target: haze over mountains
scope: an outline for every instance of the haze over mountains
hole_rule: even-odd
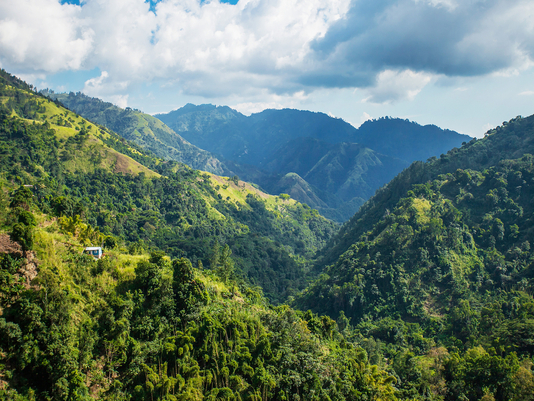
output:
[[[358,129],[340,119],[333,118],[325,114],[287,109],[281,110],[266,110],[248,117],[226,106],[200,105],[189,104],[168,114],[154,115],[190,142],[224,158],[242,164],[248,164],[275,175],[254,177],[257,183],[271,193],[285,192],[319,210],[323,215],[338,221],[346,221],[379,188],[414,161],[439,155],[470,140],[469,136],[431,126],[423,126],[403,119],[385,118],[366,122]]]
[[[366,122],[358,129],[340,119],[333,118],[325,114],[287,109],[281,110],[266,110],[248,117],[226,106],[201,105],[197,106],[190,104],[167,114],[159,114],[153,117],[133,109],[124,110],[111,104],[78,93],[60,94],[45,92],[83,116],[106,126],[163,158],[182,162],[194,168],[229,176],[236,175],[247,181],[255,183],[268,192],[274,194],[286,193],[318,210],[327,217],[340,222],[347,220],[379,188],[414,161],[436,156],[472,138],[433,126],[422,126],[405,120],[388,118]]]

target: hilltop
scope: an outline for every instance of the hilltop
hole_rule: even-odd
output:
[[[192,168],[221,175],[234,173],[227,166],[214,155],[191,144],[156,118],[138,110],[129,108],[124,109],[96,98],[92,98],[81,93],[57,93],[43,89],[42,94],[59,102],[71,110],[91,121],[110,129],[129,141],[133,142],[142,148],[165,160],[172,160],[184,163]]]

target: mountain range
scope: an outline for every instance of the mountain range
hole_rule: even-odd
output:
[[[340,228],[307,205],[292,200],[287,194],[270,195],[234,176],[224,177],[193,169],[176,161],[157,157],[142,146],[34,91],[28,84],[2,70],[0,79],[0,397],[9,400],[137,400],[152,399],[344,400],[509,401],[534,399],[534,255],[531,245],[534,240],[534,116],[513,118],[485,134],[426,161],[416,161],[383,186]],[[314,137],[296,137],[286,157],[279,156],[276,164],[295,170],[312,172],[318,163],[307,162],[303,154],[320,154],[322,143],[328,143],[326,165],[344,164],[341,155],[368,155],[359,165],[370,164],[372,150],[354,142],[330,143]],[[298,173],[287,173],[288,186],[297,185],[310,200],[315,193]],[[89,245],[103,246],[105,257],[97,261],[82,252]],[[321,185],[348,181],[333,170]]]
[[[80,93],[58,94],[47,91],[43,94],[55,99],[85,117],[107,127],[164,159],[180,161],[194,168],[228,176],[236,175],[247,181],[255,183],[271,194],[285,193],[321,212],[324,216],[339,222],[347,220],[378,189],[415,160],[438,155],[472,138],[433,126],[423,126],[404,120],[387,118],[365,123],[359,130],[340,119],[331,118],[325,114],[294,110],[267,110],[248,117],[226,106],[220,107],[209,105],[196,106],[189,104],[173,112],[151,116],[134,109],[124,109]],[[400,144],[394,149],[382,147],[377,139],[382,136],[387,143],[395,142]],[[379,147],[381,152],[375,151],[373,147]]]
[[[338,221],[345,221],[378,189],[415,160],[425,160],[430,157],[439,155],[470,140],[469,136],[463,135],[431,125],[423,126],[403,119],[385,118],[365,122],[358,130],[343,120],[331,117],[323,113],[287,109],[279,110],[269,110],[246,116],[226,106],[200,105],[189,104],[177,110],[155,116],[190,142],[224,158],[241,164],[250,165],[275,175],[255,177],[257,183],[273,194],[283,190],[320,211],[323,215]]]

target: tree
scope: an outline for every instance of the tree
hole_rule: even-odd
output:
[[[23,208],[24,210],[28,210],[32,202],[33,192],[27,187],[21,185],[14,193],[11,200],[10,205],[11,208]]]

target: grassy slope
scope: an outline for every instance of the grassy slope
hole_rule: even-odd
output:
[[[159,174],[147,168],[127,155],[121,153],[105,144],[102,139],[109,139],[113,136],[108,130],[92,123],[75,113],[56,104],[50,100],[39,96],[32,92],[7,86],[5,90],[21,91],[37,104],[40,110],[33,119],[20,117],[14,110],[11,116],[16,116],[27,123],[34,124],[46,124],[55,131],[57,137],[62,145],[59,151],[64,151],[64,144],[69,138],[73,138],[83,130],[87,133],[88,139],[76,153],[74,157],[66,163],[67,171],[88,173],[100,169],[116,173],[135,174],[144,173],[148,177],[159,177]],[[139,152],[130,147],[130,152]],[[91,155],[91,160],[86,155]]]
[[[152,152],[159,157],[166,160],[175,160],[186,164],[196,169],[204,170],[219,174],[223,173],[228,170],[217,158],[208,152],[198,148],[185,140],[162,122],[153,116],[129,108],[123,109],[109,103],[81,94],[65,93],[59,94],[43,92],[48,96],[61,102],[81,115],[118,133],[123,137],[135,143]]]

